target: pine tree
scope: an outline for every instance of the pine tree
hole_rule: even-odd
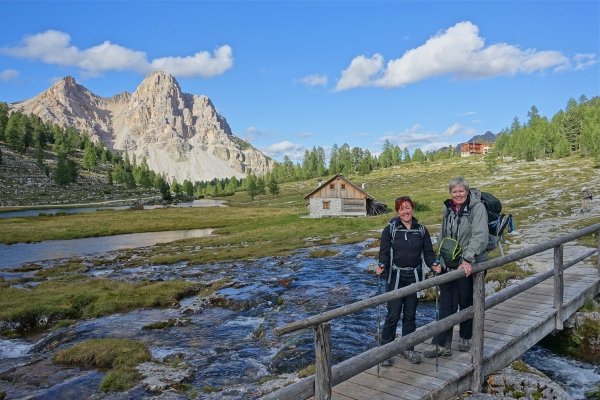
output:
[[[250,197],[252,201],[253,201],[255,197],[259,194],[259,189],[257,185],[256,178],[254,175],[250,174],[246,176],[246,189],[248,197]]]
[[[0,141],[4,141],[5,139],[5,132],[8,121],[8,107],[7,103],[1,102],[0,103]]]
[[[96,168],[97,164],[97,160],[96,153],[94,149],[93,144],[90,143],[86,144],[84,151],[83,164],[83,165],[88,171],[88,172]]]
[[[274,197],[279,194],[279,188],[278,184],[273,175],[271,175],[268,185],[269,191],[270,194]]]

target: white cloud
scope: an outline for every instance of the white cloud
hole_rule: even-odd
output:
[[[230,46],[226,45],[215,50],[213,58],[207,51],[199,52],[191,57],[168,57],[156,59],[152,61],[152,69],[167,71],[176,76],[185,77],[192,77],[197,76],[208,77],[220,75],[233,66],[233,61],[232,50]]]
[[[0,81],[10,81],[17,78],[19,76],[19,72],[17,70],[9,69],[5,69],[7,70],[0,71]]]
[[[328,82],[328,80],[327,76],[323,75],[313,74],[314,75],[309,75],[298,79],[295,81],[304,85],[309,86],[326,86]]]
[[[279,142],[263,148],[261,148],[261,151],[268,156],[280,160],[286,155],[293,161],[301,161],[303,158],[306,150],[305,146],[300,144],[296,144],[286,140],[286,141]]]
[[[336,87],[337,91],[358,87],[370,86],[388,88],[400,87],[436,76],[449,75],[459,79],[473,79],[497,76],[511,76],[521,73],[529,74],[550,69],[554,70],[583,68],[596,63],[595,55],[577,55],[574,59],[575,67],[566,56],[557,51],[540,51],[533,49],[522,50],[514,45],[502,43],[485,46],[485,41],[479,34],[479,28],[468,20],[457,24],[429,38],[423,45],[407,51],[399,58],[390,60],[384,67],[383,55],[376,54],[371,58],[361,55],[354,58],[348,68],[343,71]]]
[[[376,54],[372,57],[368,58],[362,55],[354,58],[351,62],[350,66],[342,72],[342,75],[336,86],[336,90],[340,91],[357,87],[365,86],[369,86],[372,76],[380,72],[383,66],[383,56]]]
[[[311,132],[301,132],[296,135],[301,138],[306,138],[314,136],[315,135]]]
[[[477,113],[473,111],[468,111],[466,112],[465,112],[457,114],[459,116],[469,116],[474,115]]]
[[[205,51],[199,52],[192,56],[184,57],[168,57],[158,58],[148,62],[146,52],[129,49],[113,43],[106,41],[99,45],[82,50],[71,44],[71,37],[66,33],[54,30],[48,30],[41,33],[25,36],[20,46],[0,48],[0,53],[19,58],[38,60],[50,64],[80,68],[84,74],[90,76],[95,76],[107,71],[121,71],[125,70],[134,71],[145,75],[153,71],[162,70],[179,77],[209,77],[221,74],[233,66],[232,50],[230,46],[222,46],[215,50],[213,55]]]
[[[582,70],[598,63],[597,56],[593,54],[576,54],[573,59],[574,65],[575,63],[574,69],[577,70]]]

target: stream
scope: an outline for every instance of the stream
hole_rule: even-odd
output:
[[[33,217],[42,215],[73,214],[92,213],[100,211],[111,210],[126,210],[131,208],[131,205],[119,206],[114,206],[104,205],[102,206],[96,206],[68,207],[52,208],[54,207],[9,211],[0,211],[0,219],[5,218],[28,217]],[[196,207],[226,207],[225,201],[221,200],[205,199],[197,199],[189,202],[180,202],[175,204],[165,205],[144,205],[144,210],[173,207],[179,208]]]
[[[142,341],[148,345],[154,359],[160,361],[169,356],[180,355],[194,370],[192,398],[212,400],[220,399],[229,400],[255,399],[263,395],[266,389],[262,380],[271,376],[287,377],[312,363],[314,355],[312,330],[305,330],[280,337],[274,336],[272,328],[377,294],[377,279],[365,270],[373,259],[360,256],[368,244],[364,242],[357,244],[325,246],[339,254],[325,258],[311,258],[307,249],[286,257],[269,257],[256,260],[199,264],[149,265],[129,268],[115,262],[92,267],[86,274],[124,281],[184,279],[205,284],[227,277],[233,280],[232,284],[220,290],[212,299],[193,297],[182,300],[179,305],[166,309],[146,309],[84,321],[29,339],[0,340],[0,392],[4,391],[9,399],[143,399],[155,396],[139,386],[126,393],[105,395],[97,389],[105,372],[55,366],[49,360],[53,353],[81,341],[94,338],[128,338]],[[564,385],[574,399],[585,399],[584,392],[593,388],[600,378],[594,366],[557,356],[542,348],[535,347],[524,355],[526,361]],[[376,346],[376,310],[366,310],[360,313],[335,320],[332,325],[332,356],[334,364]],[[435,320],[435,303],[421,303],[417,310],[418,326]],[[182,324],[161,330],[142,329],[148,324],[177,318]],[[14,280],[20,276],[13,268]],[[382,319],[386,313],[382,306]]]

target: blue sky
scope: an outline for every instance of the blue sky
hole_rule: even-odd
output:
[[[147,74],[159,69],[174,74],[184,92],[208,96],[236,134],[279,161],[286,154],[296,161],[311,147],[347,144],[379,153],[386,138],[402,148],[430,150],[461,142],[489,130],[495,133],[510,125],[515,116],[524,122],[532,105],[548,118],[566,106],[568,99],[600,95],[600,1],[218,1],[12,1],[0,0],[0,101],[13,102],[34,97],[68,74],[97,95],[108,97],[124,91],[133,92]]]

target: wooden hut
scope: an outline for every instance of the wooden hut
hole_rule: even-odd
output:
[[[369,194],[364,191],[364,184],[362,189],[355,185],[341,175],[338,174],[324,183],[319,182],[319,186],[305,197],[309,202],[308,206],[310,217],[314,218],[331,217],[366,216],[368,208],[374,200]]]

